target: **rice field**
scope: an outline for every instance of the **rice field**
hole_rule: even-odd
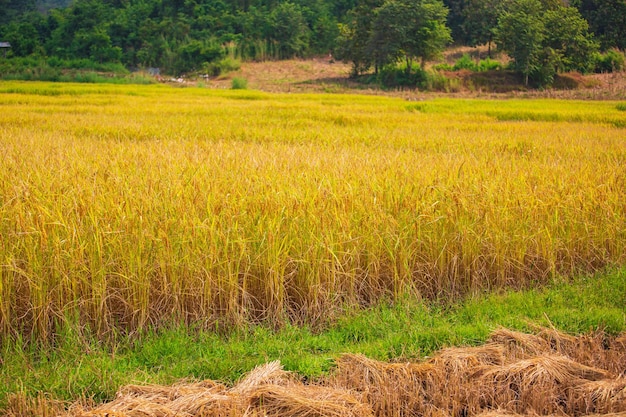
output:
[[[314,325],[325,323],[346,307],[369,305],[408,294],[430,300],[448,300],[502,288],[523,288],[550,282],[555,277],[626,265],[626,114],[617,102],[537,100],[481,100],[439,99],[417,102],[374,96],[273,94],[159,86],[116,86],[2,82],[0,92],[0,339],[17,337],[52,342],[61,328],[71,324],[104,339],[174,323],[214,329],[260,321],[277,327],[286,322]]]

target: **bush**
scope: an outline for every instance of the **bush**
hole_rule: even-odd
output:
[[[231,88],[234,89],[247,89],[247,80],[243,78],[237,77],[236,77],[232,79],[232,83]]]
[[[464,69],[469,70],[475,72],[480,72],[494,70],[498,70],[502,69],[502,65],[497,61],[488,58],[485,60],[480,60],[478,63],[474,62],[468,54],[464,54],[455,64],[452,69],[456,71]]]
[[[456,61],[455,65],[453,66],[453,70],[457,71],[460,70],[464,69],[472,71],[478,71],[478,66],[472,59],[468,54],[464,54],[460,59]]]
[[[605,53],[596,55],[595,64],[595,73],[607,73],[619,71],[623,70],[625,67],[625,58],[624,54],[617,50],[611,49]]]
[[[241,66],[241,62],[238,60],[230,57],[226,57],[216,62],[205,63],[203,70],[205,74],[216,77],[223,74],[239,70]]]
[[[448,93],[451,92],[457,92],[461,90],[461,81],[457,78],[448,78],[443,74],[435,71],[427,74],[427,79],[425,84],[425,88],[429,91],[439,91]]]
[[[411,72],[407,73],[406,68],[391,66],[387,66],[380,71],[376,78],[377,83],[385,87],[395,88],[400,87],[425,88],[427,77],[426,73],[420,67],[413,68]]]
[[[447,63],[439,63],[441,64],[434,65],[432,68],[437,71],[453,71],[454,69],[455,68],[451,65]]]
[[[478,65],[478,71],[482,72],[485,71],[501,70],[503,67],[501,63],[497,61],[488,58],[485,60],[481,60]]]

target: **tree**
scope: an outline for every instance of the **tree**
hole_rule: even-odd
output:
[[[390,62],[394,62],[401,56],[406,60],[407,72],[411,71],[413,61],[419,59],[423,69],[426,61],[437,56],[451,40],[450,30],[446,25],[447,10],[441,1],[435,0],[388,0],[377,10],[377,17],[374,24],[374,35],[372,40],[375,44],[373,49],[381,51],[385,59]]]
[[[420,58],[422,70],[424,69],[426,61],[436,58],[452,40],[450,29],[446,25],[446,18],[449,11],[440,0],[424,0],[414,6],[410,0],[405,0],[409,6],[407,10],[408,14],[407,19],[408,36],[406,39],[406,47],[405,52],[409,59],[416,58]]]
[[[587,29],[587,25],[576,9],[551,3],[542,3],[538,0],[515,0],[507,11],[500,16],[495,33],[498,47],[509,54],[512,59],[514,68],[524,76],[526,86],[531,78],[542,84],[550,84],[557,72],[576,70],[587,73],[591,68],[592,57],[597,49],[597,45],[593,40]]]
[[[404,56],[404,40],[408,37],[406,23],[400,17],[404,12],[403,4],[398,1],[392,1],[387,1],[375,11],[375,16],[372,33],[368,42],[367,52],[373,59],[376,73],[384,66],[390,64],[394,64]],[[407,71],[410,71],[410,67],[407,63]]]
[[[578,10],[572,7],[560,6],[554,9],[546,11],[544,17],[546,32],[544,41],[546,49],[557,58],[552,62],[554,72],[578,71],[584,73],[592,71],[594,68],[593,56],[597,51],[598,45],[591,37],[588,30],[588,23],[583,19]]]
[[[484,44],[488,44],[488,57],[491,58],[491,47],[494,40],[494,31],[498,24],[498,19],[506,7],[506,1],[498,0],[469,0],[467,5],[463,11],[463,20],[462,27],[467,43],[471,46],[475,46]]]
[[[617,48],[622,50],[626,50],[626,1],[622,0],[574,0],[573,5],[579,10],[581,14],[589,23],[590,29],[596,36],[599,40],[603,50],[607,50],[611,48]]]
[[[0,0],[0,25],[6,24],[27,13],[35,10],[35,0]]]
[[[373,61],[371,53],[371,43],[375,14],[375,10],[383,4],[383,0],[360,0],[356,7],[349,12],[347,18],[347,23],[339,25],[339,36],[336,43],[335,56],[340,60],[352,62],[352,76],[356,76],[367,71],[371,68]]]
[[[289,2],[278,5],[271,13],[270,18],[271,32],[270,39],[276,43],[278,55],[280,59],[290,58],[297,55],[302,55],[309,45],[309,29],[299,6]]]
[[[8,41],[11,45],[11,51],[14,56],[28,56],[38,51],[40,47],[40,43],[38,33],[34,25],[28,22],[22,22],[20,23],[12,22],[5,27],[0,34],[3,41]]]
[[[436,56],[451,40],[450,31],[446,24],[447,9],[440,0],[385,0],[381,5],[373,9],[373,12],[365,12],[364,7],[354,11],[352,25],[342,26],[340,56],[353,62],[353,70],[355,74],[369,69],[373,63],[376,70],[387,64],[394,64],[403,57],[406,62],[407,73],[410,73],[414,60],[419,59],[423,68],[426,61]]]
[[[512,58],[515,70],[519,71],[524,77],[525,85],[528,85],[530,74],[539,71],[541,66],[540,58],[543,46],[545,27],[542,18],[542,6],[540,0],[517,0],[512,4],[511,8],[500,16],[495,33],[498,47],[505,52]]]

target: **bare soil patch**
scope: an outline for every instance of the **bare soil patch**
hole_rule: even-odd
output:
[[[232,79],[236,77],[245,78],[248,82],[248,88],[271,92],[342,92],[358,88],[358,84],[349,79],[350,65],[332,60],[330,57],[320,57],[315,59],[301,60],[269,61],[261,62],[244,62],[240,70],[209,81],[211,87],[227,89],[231,87]]]

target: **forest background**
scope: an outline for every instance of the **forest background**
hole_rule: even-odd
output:
[[[162,74],[178,75],[195,71],[212,76],[237,68],[241,61],[274,60],[325,55],[352,63],[352,75],[358,75],[373,70],[376,74],[393,67],[392,81],[401,84],[419,84],[425,62],[434,58],[448,45],[489,45],[489,56],[494,46],[511,57],[510,69],[539,84],[550,84],[557,72],[605,72],[623,68],[626,43],[626,3],[621,0],[575,0],[568,4],[552,0],[231,0],[0,0],[0,40],[12,44],[6,57],[13,58],[22,73],[27,67],[82,68],[116,72],[155,68]],[[488,69],[498,65],[487,61],[485,65]],[[4,73],[16,72],[5,68]]]

